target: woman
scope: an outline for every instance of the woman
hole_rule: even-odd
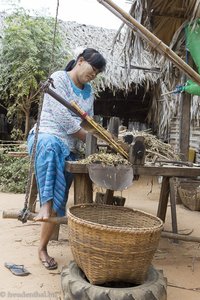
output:
[[[78,140],[85,142],[87,132],[80,127],[81,119],[49,95],[45,93],[41,116],[35,161],[35,171],[41,205],[39,213],[35,218],[36,221],[48,219],[51,216],[64,216],[69,189],[72,181],[72,175],[65,172],[65,160],[75,160],[75,145]],[[92,48],[88,48],[78,55],[77,59],[70,61],[64,70],[53,73],[52,77],[56,90],[54,91],[68,101],[74,101],[85,111],[91,116],[93,115],[93,105],[94,97],[92,88],[89,82],[95,78],[100,72],[104,71],[106,64],[106,60],[99,52]],[[47,246],[55,227],[53,223],[43,222],[41,226],[41,232],[40,243],[38,251],[39,258],[45,267],[52,270],[57,268],[57,262],[48,253]],[[35,127],[29,133],[28,141],[29,153],[31,153],[34,140]]]

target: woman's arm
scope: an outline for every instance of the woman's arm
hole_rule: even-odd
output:
[[[87,131],[85,131],[85,130],[81,128],[80,130],[73,134],[73,136],[79,139],[84,142],[86,141],[86,137]]]

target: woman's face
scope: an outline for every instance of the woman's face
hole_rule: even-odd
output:
[[[99,72],[99,70],[95,68],[82,58],[80,58],[78,62],[77,76],[78,76],[80,82],[84,84],[84,83],[89,82],[95,78]]]

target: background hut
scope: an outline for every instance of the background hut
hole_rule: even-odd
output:
[[[184,84],[187,79],[172,63],[168,61],[141,39],[139,35],[125,25],[125,37],[124,35],[126,62],[127,60],[127,71],[132,72],[130,67],[132,60],[137,60],[140,65],[140,59],[147,50],[153,57],[153,64],[159,67],[161,71],[160,75],[156,83],[152,89],[154,93],[152,96],[152,106],[157,109],[153,118],[158,126],[158,135],[176,146],[177,150],[183,153],[183,158],[187,159],[189,146],[195,148],[197,153],[196,160],[200,162],[198,151],[199,151],[199,138],[200,134],[199,119],[199,96],[191,96],[185,93],[181,94],[168,94],[168,92],[175,90],[177,85]],[[186,47],[185,25],[196,20],[200,17],[200,0],[167,0],[169,1],[155,0],[150,1],[144,0],[129,0],[132,4],[130,13],[137,21],[141,23],[152,32],[161,40],[170,47],[185,61],[195,68],[193,60],[189,57]],[[194,31],[196,25],[200,25],[194,23]],[[181,133],[179,137],[179,130]]]
[[[153,57],[149,51],[144,51],[139,64],[136,58],[131,60],[131,71],[127,73],[127,57],[123,54],[126,50],[125,32],[122,30],[120,34],[117,34],[117,31],[109,29],[81,24],[74,22],[65,22],[58,20],[62,30],[64,45],[65,48],[63,53],[67,53],[69,57],[75,57],[77,54],[77,48],[93,47],[100,51],[105,57],[107,61],[107,66],[106,71],[95,80],[93,84],[96,92],[96,98],[94,106],[95,114],[101,116],[105,128],[111,116],[115,116],[120,117],[122,124],[128,126],[130,124],[135,126],[139,129],[143,129],[149,127],[156,129],[154,125],[154,115],[153,111],[156,111],[152,104],[152,93],[151,88],[155,86],[160,76],[159,69],[154,63]],[[3,22],[5,15],[1,13],[0,18],[0,27],[3,32]]]
[[[94,104],[95,114],[103,117],[105,127],[108,119],[112,116],[120,117],[124,125],[133,124],[139,129],[150,126],[150,127],[154,127],[152,111],[156,109],[152,106],[151,87],[154,87],[159,79],[160,73],[159,68],[155,65],[153,57],[149,51],[144,50],[144,51],[139,64],[137,56],[131,59],[130,72],[127,72],[127,64],[126,60],[128,56],[124,55],[126,50],[126,41],[123,29],[118,36],[117,31],[98,27],[80,24],[73,22],[61,22],[63,29],[66,46],[71,52],[71,56],[76,56],[76,49],[80,47],[93,47],[100,51],[105,57],[107,61],[107,67],[105,72],[95,80],[94,84],[97,96]]]
[[[118,31],[106,29],[102,27],[88,26],[74,22],[64,22],[60,21],[63,31],[63,37],[66,47],[74,58],[77,47],[93,47],[98,49],[106,58],[108,62],[106,72],[94,82],[96,90],[95,110],[95,114],[103,117],[105,126],[110,116],[119,116],[124,125],[132,124],[137,129],[142,129],[148,126],[162,139],[175,145],[178,151],[180,143],[178,132],[180,128],[180,120],[182,105],[182,95],[178,94],[177,95],[169,94],[161,96],[175,89],[176,85],[183,83],[185,79],[182,73],[168,61],[167,61],[142,40],[140,36],[126,26],[122,26]],[[185,24],[198,18],[200,13],[200,1],[189,0],[185,1],[180,0],[168,1],[154,0],[150,1],[144,0],[129,0],[132,4],[130,13],[139,21],[154,33],[160,39],[167,44],[186,61],[186,52],[184,30]],[[193,96],[191,102],[191,129],[190,146],[199,149],[199,97]]]

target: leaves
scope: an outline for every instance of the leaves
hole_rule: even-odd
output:
[[[30,17],[23,9],[19,9],[12,14],[6,17],[5,22],[5,29],[3,34],[2,45],[0,49],[0,67],[1,71],[0,84],[0,89],[1,99],[3,103],[12,113],[8,113],[13,116],[19,114],[23,115],[23,119],[30,115],[31,106],[33,102],[38,103],[40,95],[36,93],[37,90],[41,81],[45,81],[48,77],[49,70],[64,66],[63,60],[66,55],[63,55],[63,51],[61,33],[58,28],[55,40],[54,57],[55,64],[51,66],[52,50],[52,46],[54,34],[54,19],[49,17],[45,18],[40,16]]]
[[[29,171],[29,158],[27,157],[22,158],[12,157],[8,156],[8,154],[0,152],[0,191],[3,192],[24,193],[25,193],[27,180],[27,175]]]

